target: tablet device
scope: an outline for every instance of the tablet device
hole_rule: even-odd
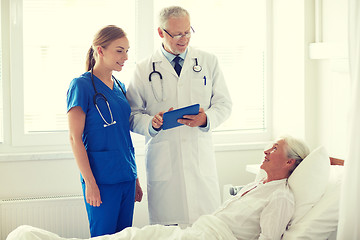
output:
[[[163,124],[162,129],[164,130],[172,128],[177,127],[184,124],[182,124],[177,122],[178,119],[183,118],[184,115],[196,115],[199,113],[199,109],[200,105],[199,104],[196,104],[192,105],[174,110],[166,112],[163,115]]]

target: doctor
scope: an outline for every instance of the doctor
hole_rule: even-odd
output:
[[[188,47],[192,32],[189,13],[181,7],[169,7],[162,10],[160,14],[158,33],[162,40],[162,47],[149,58],[142,61],[137,65],[134,76],[128,88],[127,97],[131,106],[130,127],[132,131],[144,135],[146,139],[146,151],[147,187],[149,215],[151,224],[177,225],[177,224],[188,225],[197,220],[199,216],[211,213],[220,206],[220,195],[216,164],[212,144],[212,131],[230,116],[232,104],[227,87],[217,59],[214,55],[192,48]],[[200,104],[199,114],[184,116],[184,119],[178,120],[183,126],[166,130],[161,129],[163,121],[162,116],[165,111],[187,106],[193,104]]]

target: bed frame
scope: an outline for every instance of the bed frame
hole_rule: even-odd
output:
[[[330,161],[331,165],[339,165],[344,166],[344,160],[336,158],[334,158],[330,157]]]

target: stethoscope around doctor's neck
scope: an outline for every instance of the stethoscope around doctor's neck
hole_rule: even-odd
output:
[[[155,62],[152,62],[153,70],[149,75],[149,81],[151,85],[151,86],[154,96],[159,103],[160,101],[160,100],[155,92],[152,81],[152,78],[153,74],[157,74],[158,75],[160,79],[162,92],[162,96],[161,101],[165,101],[164,94],[163,79],[162,74],[158,71],[156,71],[155,66]],[[193,67],[193,71],[195,72],[199,72],[203,69],[202,68],[198,63],[198,59],[196,58],[194,58],[195,62],[195,65]]]
[[[95,91],[95,93],[93,97],[93,101],[95,106],[101,117],[105,123],[103,126],[106,127],[116,124],[116,122],[113,118],[112,112],[110,108],[109,103],[107,99],[103,93],[97,92],[97,90],[95,86],[93,74],[93,68],[91,68],[91,79],[93,87]],[[106,120],[103,116],[97,104],[97,99],[98,99],[101,98],[106,102],[109,112],[111,120],[110,123],[106,121]],[[113,81],[117,83],[121,90],[124,95],[125,96],[126,96],[125,92],[121,86],[118,80],[113,76],[112,77]]]

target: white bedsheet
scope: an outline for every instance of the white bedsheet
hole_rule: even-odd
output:
[[[237,240],[227,225],[215,216],[211,215],[204,215],[197,220],[192,226],[185,229],[173,226],[153,225],[146,226],[140,229],[134,227],[126,229],[116,234],[100,236],[101,237],[90,238],[93,240],[142,240],[146,239],[169,240]],[[63,238],[55,234],[42,229],[37,228],[25,225],[17,228],[8,235],[7,240],[63,240],[67,239],[80,240],[76,238]]]

